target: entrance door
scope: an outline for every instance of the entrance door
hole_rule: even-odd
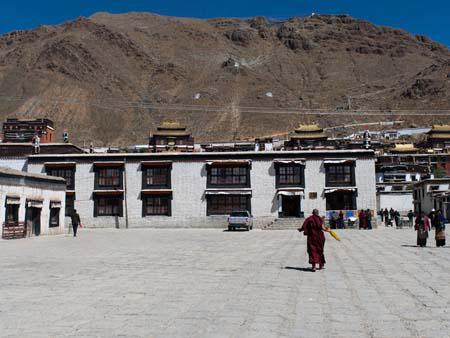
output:
[[[300,196],[287,196],[283,195],[282,198],[282,217],[300,217]]]
[[[32,232],[35,236],[39,236],[41,232],[41,210],[42,209],[38,208],[29,207],[26,211],[26,222],[27,226]]]

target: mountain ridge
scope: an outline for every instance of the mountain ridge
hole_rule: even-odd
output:
[[[2,118],[42,116],[52,118],[59,129],[69,128],[72,141],[102,144],[145,143],[148,135],[163,119],[176,119],[186,124],[198,140],[245,139],[292,130],[298,122],[314,120],[326,126],[351,122],[371,122],[378,117],[346,115],[347,108],[359,110],[378,109],[389,111],[401,109],[450,110],[450,52],[448,48],[423,36],[416,36],[394,28],[375,26],[369,22],[342,15],[321,15],[274,22],[260,16],[246,20],[230,18],[200,19],[169,17],[148,13],[109,14],[103,12],[52,26],[42,26],[33,30],[14,32],[0,36],[0,98],[0,114]],[[293,114],[260,114],[246,111],[240,107],[311,110],[322,109],[342,111],[342,115],[332,119],[322,116],[305,116]],[[425,115],[424,119],[406,118],[407,123],[419,125],[429,122]],[[222,107],[221,111],[208,111],[208,106]],[[190,106],[204,107],[203,111],[189,109]],[[445,122],[446,116],[434,120]]]

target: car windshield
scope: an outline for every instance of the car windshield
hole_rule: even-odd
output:
[[[230,216],[233,217],[248,217],[248,216],[247,212],[243,211],[238,211],[240,212],[232,212]]]

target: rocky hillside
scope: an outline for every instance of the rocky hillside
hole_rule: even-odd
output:
[[[450,50],[422,36],[413,36],[402,30],[378,26],[346,16],[317,16],[274,22],[260,17],[249,20],[225,19],[198,20],[167,17],[141,13],[118,15],[100,13],[88,18],[82,18],[56,26],[43,26],[33,30],[13,32],[0,37],[0,117],[48,117],[54,119],[60,131],[64,128],[70,129],[72,141],[80,142],[93,140],[98,144],[117,144],[146,143],[148,134],[164,118],[178,119],[185,123],[198,140],[242,139],[285,132],[301,121],[314,119],[325,125],[403,118],[409,123],[428,124],[431,118],[407,118],[396,115],[385,117],[348,114],[347,108],[362,110],[427,109],[450,109]],[[287,109],[325,109],[341,112],[339,116],[306,116],[282,113]]]

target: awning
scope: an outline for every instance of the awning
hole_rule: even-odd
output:
[[[205,195],[252,195],[252,191],[250,190],[214,190],[210,189],[205,191]]]
[[[325,194],[328,194],[336,192],[354,192],[358,189],[356,188],[325,188],[324,191]]]
[[[124,192],[123,190],[94,190],[93,194],[97,196],[122,196]]]
[[[12,196],[7,196],[6,200],[6,204],[9,205],[20,205],[20,197]]]
[[[144,161],[140,164],[144,167],[171,167],[172,165],[172,161]]]
[[[60,208],[62,207],[62,203],[59,201],[50,201],[50,208]]]
[[[342,164],[351,163],[355,162],[355,159],[325,159],[324,162],[324,164]]]
[[[122,161],[110,161],[106,162],[95,162],[92,164],[96,167],[103,168],[113,168],[122,167],[124,166],[124,162]]]
[[[45,167],[52,168],[63,168],[72,167],[76,166],[76,162],[45,162],[44,165]]]
[[[168,189],[146,189],[141,191],[141,195],[149,196],[152,195],[163,195],[167,196],[168,195],[172,195],[172,190]]]
[[[251,164],[251,160],[215,160],[211,161],[206,161],[206,164],[209,165],[219,165],[217,166],[224,165],[249,165]]]
[[[272,162],[282,164],[295,164],[304,165],[306,160],[304,159],[276,159]]]
[[[302,189],[279,189],[277,192],[277,197],[278,195],[289,196],[304,196],[304,190]]]
[[[35,200],[30,200],[28,201],[27,202],[27,207],[32,208],[43,208],[43,201]]]

